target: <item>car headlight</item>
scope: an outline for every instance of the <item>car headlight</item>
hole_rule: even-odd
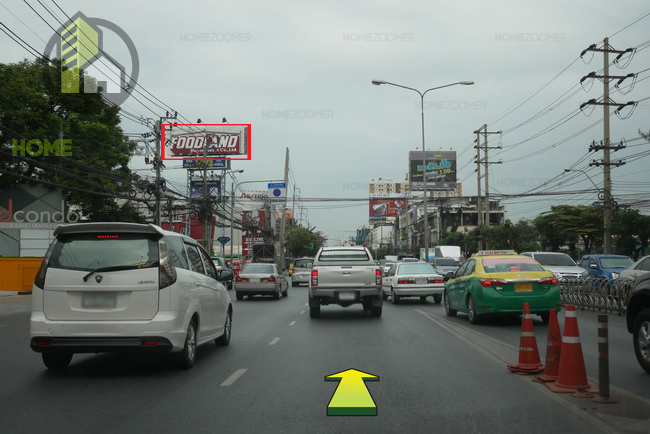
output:
[[[612,277],[613,279],[617,279],[620,275],[619,273],[613,272],[612,273]]]
[[[581,275],[582,278],[587,278],[589,275],[589,273],[585,270],[584,270]]]

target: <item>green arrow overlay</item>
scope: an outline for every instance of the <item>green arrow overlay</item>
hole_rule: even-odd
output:
[[[340,381],[327,407],[327,416],[337,415],[342,416],[377,416],[377,410],[375,402],[363,381],[379,381],[379,377],[377,376],[353,369],[349,369],[344,371],[326,376],[324,381]]]

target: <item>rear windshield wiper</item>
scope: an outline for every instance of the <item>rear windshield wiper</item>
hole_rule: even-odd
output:
[[[141,265],[119,265],[117,266],[103,267],[95,269],[91,271],[83,277],[83,282],[87,281],[89,277],[93,274],[97,272],[112,271],[128,270],[131,269],[143,268],[143,266]]]

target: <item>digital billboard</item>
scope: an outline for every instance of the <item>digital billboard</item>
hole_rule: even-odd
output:
[[[426,151],[426,173],[427,189],[433,189],[437,188],[444,189],[452,189],[456,188],[457,180],[457,172],[456,151]],[[409,179],[412,190],[423,190],[423,151],[411,151],[409,154]]]

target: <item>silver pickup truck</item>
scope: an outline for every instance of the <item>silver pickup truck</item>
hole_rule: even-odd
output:
[[[336,304],[345,307],[355,304],[362,304],[365,311],[369,309],[372,317],[380,317],[382,313],[383,300],[382,293],[382,270],[376,263],[367,248],[360,246],[352,247],[324,247],[319,250],[314,260],[309,283],[309,297],[310,317],[315,318],[320,317],[320,305]]]

